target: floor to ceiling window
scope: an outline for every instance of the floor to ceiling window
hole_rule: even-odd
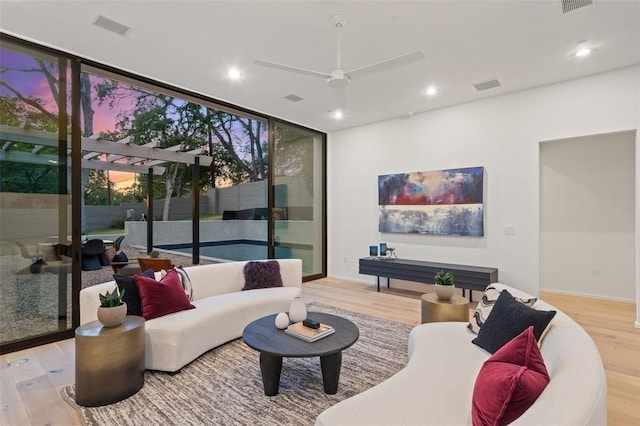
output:
[[[33,339],[46,340],[46,336],[67,332],[72,329],[71,292],[72,261],[70,249],[71,215],[71,165],[70,156],[71,142],[69,134],[70,66],[66,59],[4,42],[0,50],[1,83],[0,90],[0,249],[0,345],[10,348],[10,343]]]
[[[303,276],[308,277],[320,276],[326,273],[325,200],[325,138],[324,134],[279,121],[273,120],[272,132],[273,142],[273,175],[272,179],[273,195],[273,234],[274,258],[299,258],[303,260]]]
[[[152,249],[180,252],[199,263],[200,257],[221,261],[273,258],[302,258],[304,280],[326,275],[325,134],[285,122],[96,63],[0,34],[0,243],[0,349],[2,353],[72,336],[79,321],[79,290],[100,281],[90,280],[83,247],[88,239],[114,240],[124,234],[123,247],[133,247],[132,257],[144,257]],[[128,155],[141,149],[172,151],[180,161],[158,156]],[[94,267],[109,280],[112,273],[108,260]],[[131,147],[113,152],[113,144]]]
[[[105,239],[122,235],[125,237],[118,249],[132,258],[144,257],[157,245],[191,245],[191,224],[192,166],[179,160],[177,154],[175,161],[154,158],[152,153],[160,150],[175,153],[205,154],[206,148],[201,133],[197,107],[172,93],[95,67],[83,65],[81,77],[83,90],[87,92],[90,108],[83,109],[83,137],[142,148],[148,155],[138,155],[86,153],[83,157],[89,165],[104,164],[106,169],[90,169],[89,176],[83,175],[84,198],[86,203],[83,216],[83,229],[88,235]],[[148,226],[152,221],[156,225]]]
[[[206,139],[213,161],[208,170],[204,170],[202,187],[207,188],[206,197],[208,208],[201,218],[200,225],[200,254],[214,260],[252,260],[268,258],[268,155],[269,151],[267,119],[238,111],[212,106],[207,107],[203,119],[204,138]]]
[[[211,164],[197,168],[198,176],[194,177],[194,165],[118,155],[102,155],[98,157],[119,167],[117,171],[92,170],[85,186],[87,209],[85,228],[90,235],[125,234],[124,247],[135,246],[173,251],[190,255],[194,252],[191,220],[193,220],[192,202],[194,178],[199,182],[199,255],[218,261],[262,259],[267,257],[268,127],[266,118],[220,107],[184,94],[140,82],[91,67],[84,66],[83,87],[90,94],[88,98],[91,103],[83,131],[85,137],[202,155],[211,158]],[[152,247],[147,247],[147,220],[154,220]],[[127,169],[153,166],[153,176]],[[153,205],[147,206],[146,197],[151,189]]]

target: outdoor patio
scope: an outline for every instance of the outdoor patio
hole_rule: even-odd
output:
[[[66,274],[66,302],[58,306],[59,294],[65,292],[65,288],[59,289],[59,277],[57,273],[46,272],[30,273],[31,261],[23,257],[16,246],[6,242],[1,245],[0,268],[2,279],[0,279],[0,297],[4,307],[0,311],[0,341],[8,341],[71,328],[71,273]],[[113,280],[113,270],[109,265],[94,271],[82,271],[82,288]],[[192,266],[192,258],[188,255],[163,250],[160,254],[160,258],[169,258],[175,266]],[[123,246],[121,250],[126,253],[129,259],[148,256],[142,247]],[[210,260],[201,257],[199,264],[214,263]],[[59,309],[64,310],[60,316]]]

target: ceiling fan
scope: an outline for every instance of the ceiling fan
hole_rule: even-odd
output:
[[[326,79],[328,86],[337,89],[342,89],[346,87],[352,79],[380,72],[424,59],[426,54],[421,50],[416,51],[390,59],[348,71],[344,71],[341,67],[341,30],[344,26],[346,22],[345,16],[339,14],[331,17],[330,21],[337,29],[337,68],[330,73],[320,72],[258,59],[253,60],[254,64],[270,68]]]

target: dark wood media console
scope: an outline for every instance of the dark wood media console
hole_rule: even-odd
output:
[[[387,288],[391,278],[423,283],[434,284],[434,274],[439,270],[451,271],[454,275],[455,287],[463,289],[463,297],[465,294],[465,290],[469,290],[469,300],[473,299],[471,292],[474,290],[483,292],[488,285],[498,281],[498,268],[461,265],[402,259],[384,259],[367,257],[359,259],[359,274],[376,276],[378,289],[380,292],[380,277],[387,277]]]

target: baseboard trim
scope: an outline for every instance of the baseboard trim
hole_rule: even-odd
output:
[[[634,324],[636,328],[640,328],[640,322],[636,321],[635,320]]]
[[[540,288],[539,291],[544,292],[555,294],[559,294],[573,296],[583,297],[604,300],[619,302],[630,303],[636,304],[636,300],[634,299],[619,298],[615,297],[611,297],[600,295],[596,295],[587,293],[571,292],[557,290],[551,289]]]
[[[358,283],[370,285],[374,285],[375,287],[376,283],[375,278],[372,277],[370,280],[358,279],[351,277],[342,276],[338,275],[329,274],[328,273],[327,278],[335,279],[344,281],[348,281]]]

